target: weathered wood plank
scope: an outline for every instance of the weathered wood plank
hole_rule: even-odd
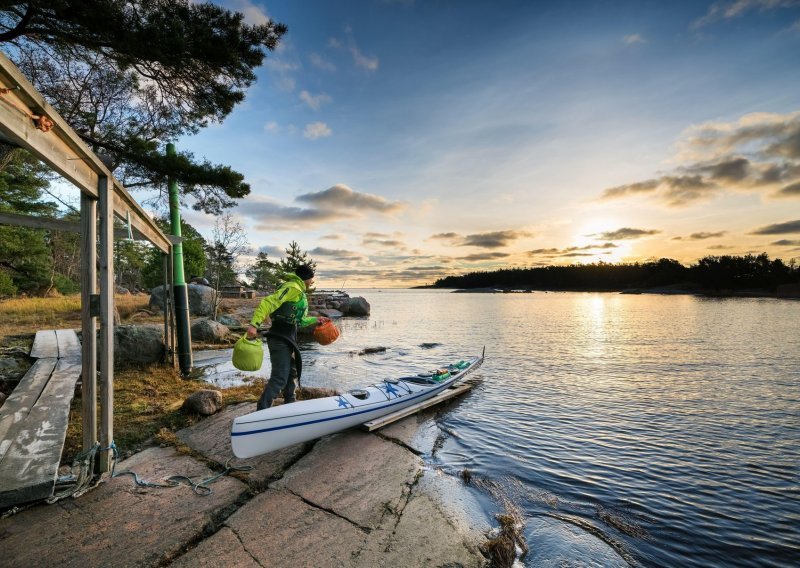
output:
[[[362,425],[362,429],[369,431],[375,430],[434,405],[459,395],[471,389],[473,384],[465,383],[448,389],[431,398],[406,408],[365,423]]]
[[[74,329],[61,329],[59,330],[55,330],[58,346],[58,357],[61,359],[66,358],[77,359],[81,359],[81,346],[76,333]]]
[[[38,400],[18,429],[14,438],[0,463],[0,508],[49,497],[53,492],[65,439],[69,416],[70,404],[74,394],[74,388],[81,371],[80,362],[73,359],[60,359]]]
[[[111,237],[113,230],[113,207],[114,188],[104,176],[99,183],[98,190],[99,198],[98,203],[100,251],[99,257],[100,309],[101,334],[98,346],[100,353],[99,363],[100,383],[100,409],[99,442],[103,448],[108,448],[113,440],[113,388],[114,366],[114,270],[113,241]],[[111,451],[103,450],[98,453],[98,471],[103,474],[111,469]]]
[[[0,464],[13,439],[18,425],[26,419],[39,398],[49,379],[55,367],[57,359],[53,358],[38,359],[24,376],[0,409]]]
[[[83,229],[81,244],[81,287],[82,369],[81,392],[82,404],[82,446],[85,453],[97,442],[97,318],[92,316],[90,312],[91,296],[97,293],[97,201],[81,193],[81,225]]]
[[[41,331],[37,331],[33,345],[30,353],[30,357],[35,358],[58,358],[58,343],[55,330],[43,330]]]
[[[104,177],[109,178],[111,174],[97,155],[90,150],[77,134],[35,88],[6,55],[0,53],[0,86],[12,89],[3,95],[11,104],[0,104],[0,135],[8,141],[29,150],[67,179],[79,187],[84,194],[97,198],[99,180]],[[112,185],[118,186],[116,205],[116,214],[123,220],[131,212],[131,224],[163,252],[169,252],[169,241],[155,222],[117,181],[111,177]],[[33,113],[49,117],[54,123],[53,129],[46,133],[37,129],[28,113],[20,110],[27,108]]]

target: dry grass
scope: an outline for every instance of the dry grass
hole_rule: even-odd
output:
[[[49,298],[17,298],[0,301],[0,337],[25,333],[34,334],[37,330],[72,328],[76,329],[81,327],[81,300],[80,295],[65,296]],[[120,295],[115,297],[115,304],[123,321],[141,309],[146,309],[149,299],[148,295]]]
[[[170,433],[196,423],[202,417],[181,410],[184,400],[196,390],[215,388],[202,381],[181,378],[178,371],[163,365],[156,364],[117,370],[114,381],[114,440],[121,455],[126,455],[137,451],[152,438],[162,444],[175,439]],[[62,455],[62,462],[69,463],[82,450],[81,417],[81,400],[78,395],[72,402],[65,446]],[[220,390],[225,405],[257,401],[263,390],[264,382],[259,380],[249,384]],[[297,393],[298,400],[330,396],[336,393],[328,389],[300,388]]]
[[[200,417],[182,411],[181,407],[186,397],[198,390],[211,388],[208,383],[181,378],[178,372],[167,366],[156,364],[117,370],[114,381],[114,439],[120,453],[131,453],[163,429],[173,431],[194,424]],[[66,441],[62,459],[69,461],[81,451],[82,440],[81,427],[81,399],[77,396],[72,403]],[[257,401],[263,388],[263,382],[222,390],[224,404]]]

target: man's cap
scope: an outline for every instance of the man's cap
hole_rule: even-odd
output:
[[[295,274],[303,280],[308,280],[314,277],[314,271],[312,267],[307,264],[298,266],[295,270]]]

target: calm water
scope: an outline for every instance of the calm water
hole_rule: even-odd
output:
[[[511,504],[523,512],[529,553],[524,562],[527,566],[800,566],[800,302],[769,299],[705,299],[686,296],[628,295],[591,293],[455,294],[447,291],[365,290],[350,293],[365,296],[372,305],[371,318],[342,320],[343,337],[331,346],[306,345],[304,384],[347,388],[453,361],[487,348],[479,387],[437,418],[447,437],[429,461],[454,475],[467,466],[479,480],[475,490],[491,513]],[[369,346],[389,346],[387,353],[359,356],[352,353]],[[440,343],[432,348],[419,347],[423,343]]]

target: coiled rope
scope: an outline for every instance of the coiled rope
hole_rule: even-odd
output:
[[[118,459],[118,451],[114,441],[109,447],[103,448],[96,444],[86,452],[78,455],[72,463],[73,471],[78,470],[74,484],[66,490],[55,494],[45,501],[51,504],[67,497],[78,497],[94,486],[93,479],[94,463],[98,452],[111,450],[112,454],[112,466],[110,478],[120,477],[126,475],[132,476],[136,485],[140,487],[151,488],[174,488],[182,485],[189,486],[196,495],[207,496],[214,494],[213,490],[209,485],[232,472],[237,472],[251,471],[254,467],[250,465],[240,466],[232,466],[230,463],[233,458],[226,460],[223,471],[212,476],[196,482],[189,476],[181,475],[174,475],[167,478],[164,483],[148,481],[141,478],[136,472],[129,470],[115,472]]]

